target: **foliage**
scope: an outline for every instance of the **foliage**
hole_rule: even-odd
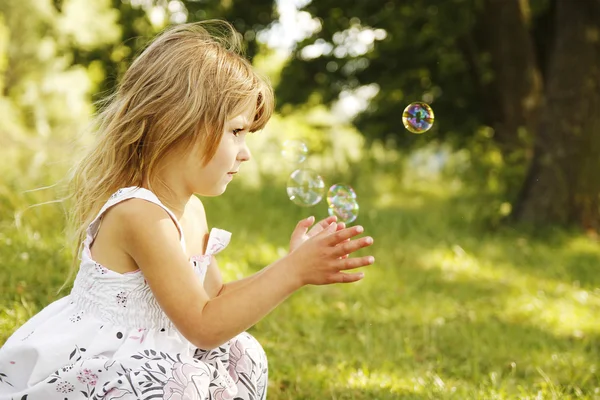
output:
[[[474,34],[483,4],[483,0],[419,0],[408,2],[395,2],[386,0],[345,2],[336,0],[310,2],[304,9],[320,22],[321,28],[297,46],[290,61],[282,71],[282,83],[276,91],[283,111],[287,104],[299,104],[309,101],[329,103],[336,101],[342,92],[355,90],[360,86],[375,85],[378,90],[366,110],[355,119],[356,127],[369,138],[392,138],[404,146],[423,144],[424,138],[402,134],[401,112],[410,102],[423,101],[432,104],[436,115],[436,123],[431,133],[443,140],[450,140],[459,146],[465,146],[468,138],[482,125],[491,125],[496,122],[487,118],[486,105],[479,92],[479,85],[485,85],[494,79],[495,72],[490,62],[490,55],[486,48],[477,49],[475,54],[469,53],[475,39]],[[533,1],[531,5],[532,31],[544,39],[543,45],[547,45],[547,29],[539,29],[538,18],[548,7],[545,1]],[[546,49],[540,43],[540,51]]]

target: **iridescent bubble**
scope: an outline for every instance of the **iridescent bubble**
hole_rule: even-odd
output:
[[[402,120],[406,129],[415,134],[421,134],[427,131],[432,127],[434,120],[434,112],[428,104],[421,102],[416,102],[408,105],[403,111]]]
[[[335,184],[329,188],[327,195],[327,201],[329,206],[336,205],[340,205],[344,203],[349,200],[356,199],[356,194],[352,187],[348,185],[340,184]]]
[[[287,162],[295,164],[300,164],[305,160],[308,153],[308,149],[306,144],[298,140],[286,140],[283,144],[281,153],[283,157]]]
[[[359,211],[359,207],[358,203],[354,200],[355,201],[350,202],[343,206],[328,206],[328,212],[330,216],[336,216],[338,221],[339,222],[350,223],[356,220],[358,216]]]
[[[339,222],[350,223],[354,221],[358,217],[359,207],[356,194],[352,187],[342,184],[335,184],[329,188],[328,195],[327,193],[328,211],[329,215],[335,215],[338,219]]]
[[[296,169],[289,177],[286,190],[289,198],[297,205],[307,207],[315,205],[321,201],[325,192],[325,185],[323,179],[315,171],[308,169]]]

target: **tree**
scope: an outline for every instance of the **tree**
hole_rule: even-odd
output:
[[[600,230],[600,180],[598,176],[600,169],[600,0],[580,0],[575,8],[571,0],[556,0],[556,21],[555,44],[549,60],[546,83],[545,98],[537,131],[533,160],[516,206],[515,215],[518,219],[539,223],[543,222],[576,223],[587,229]]]
[[[95,65],[97,87],[94,94],[94,99],[100,99],[112,91],[132,61],[152,38],[161,30],[172,24],[213,19],[224,19],[232,23],[243,36],[247,45],[246,55],[251,59],[259,51],[255,33],[265,28],[275,19],[273,0],[262,0],[250,2],[235,0],[228,1],[216,0],[197,1],[193,0],[184,0],[167,2],[156,0],[147,0],[134,3],[129,1],[117,0],[110,0],[112,9],[116,13],[120,30],[120,34],[117,40],[106,41],[103,46],[86,47],[77,42],[74,35],[72,45],[73,63],[86,66]],[[61,11],[71,3],[83,0],[57,0],[57,6]]]
[[[600,166],[598,124],[600,87],[598,45],[600,22],[598,0],[579,0],[576,7],[570,0],[418,0],[408,3],[359,0],[349,5],[339,0],[312,2],[305,9],[322,22],[322,29],[298,45],[293,58],[285,68],[277,92],[280,103],[296,104],[308,101],[331,103],[345,90],[353,90],[363,85],[376,84],[378,91],[367,109],[353,121],[369,138],[392,138],[404,145],[410,145],[425,139],[404,134],[398,115],[405,105],[417,99],[432,103],[436,114],[437,137],[463,147],[479,126],[486,125],[494,129],[493,139],[502,152],[506,163],[518,166],[519,178],[506,183],[506,197],[514,200],[514,218],[537,223],[549,222],[600,228],[600,181],[593,177]],[[384,29],[387,35],[381,40],[371,40],[368,46],[352,50],[349,42],[360,43],[362,32]],[[572,109],[563,119],[558,116]]]

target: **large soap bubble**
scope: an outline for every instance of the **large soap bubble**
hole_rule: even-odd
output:
[[[306,207],[313,206],[320,202],[324,196],[325,186],[323,179],[315,171],[308,169],[298,169],[291,173],[287,183],[287,193],[289,198],[297,205]]]

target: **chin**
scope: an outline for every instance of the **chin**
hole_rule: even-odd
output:
[[[223,187],[219,188],[213,188],[212,190],[208,190],[200,191],[196,192],[198,195],[206,197],[214,197],[222,195],[226,190],[228,186],[224,185]]]

